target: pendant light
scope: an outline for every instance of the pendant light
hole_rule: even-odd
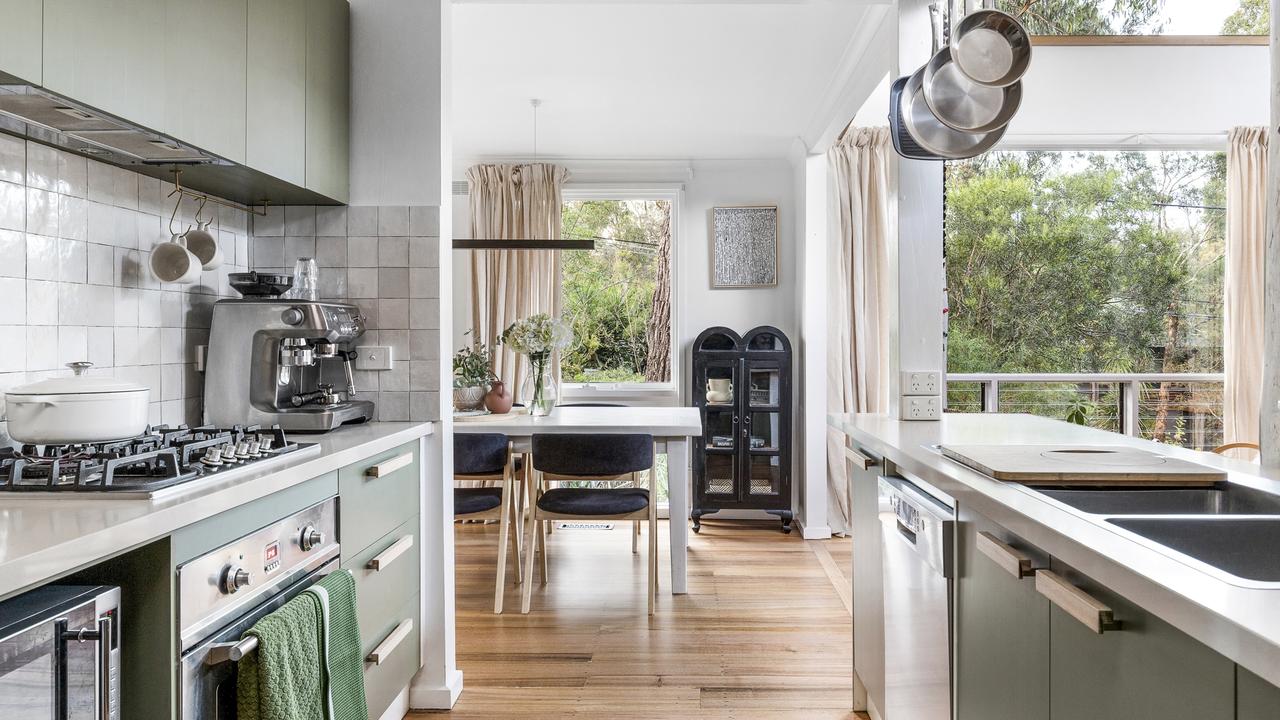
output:
[[[538,251],[543,250],[593,250],[595,246],[595,239],[507,239],[485,238],[454,238],[452,246],[454,250],[465,249],[472,250],[489,249]],[[532,111],[532,130],[533,162],[537,163],[537,114],[542,100],[535,98],[530,100]]]

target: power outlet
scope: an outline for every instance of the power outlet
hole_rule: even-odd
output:
[[[356,346],[355,369],[359,370],[380,371],[392,369],[393,357],[393,350],[391,346]]]
[[[937,396],[940,391],[940,372],[901,371],[901,395],[916,396]]]
[[[939,420],[941,415],[941,399],[936,396],[929,397],[919,396],[902,396],[901,401],[901,411],[900,420]]]

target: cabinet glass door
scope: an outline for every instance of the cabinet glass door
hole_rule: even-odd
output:
[[[738,361],[734,358],[709,361],[703,369],[699,385],[704,393],[705,457],[704,494],[729,500],[736,496],[739,484],[738,480],[737,453],[739,446],[738,429],[741,421],[737,396],[738,380]]]

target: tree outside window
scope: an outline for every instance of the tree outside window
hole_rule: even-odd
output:
[[[562,212],[563,235],[567,238],[596,240],[595,249],[563,252],[562,289],[563,315],[573,329],[575,344],[564,352],[560,366],[564,383],[665,383],[671,381],[671,339],[670,260],[671,204],[668,200],[591,200],[565,201]]]

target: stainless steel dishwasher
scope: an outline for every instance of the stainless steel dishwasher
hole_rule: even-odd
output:
[[[903,478],[887,476],[879,478],[880,505],[890,510],[881,514],[885,622],[885,720],[950,720],[952,716],[951,627],[951,584],[953,580],[955,516],[954,509]]]

